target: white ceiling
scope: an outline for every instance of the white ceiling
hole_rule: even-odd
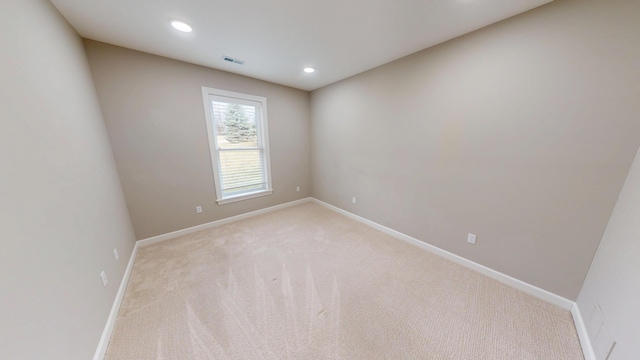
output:
[[[553,0],[92,0],[51,0],[82,37],[104,42],[306,90],[313,90],[523,12]],[[173,29],[168,22],[173,19],[183,20],[193,27],[193,33],[181,33]],[[246,61],[245,65],[232,64],[222,60],[223,54]],[[307,75],[302,69],[307,66],[315,67],[318,71]]]

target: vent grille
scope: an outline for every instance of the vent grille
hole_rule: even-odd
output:
[[[244,65],[246,61],[238,59],[228,56],[224,55],[222,59],[225,61],[236,64],[240,65]]]

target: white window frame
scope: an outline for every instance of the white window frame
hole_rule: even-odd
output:
[[[269,195],[273,193],[271,177],[267,111],[267,99],[264,97],[246,94],[206,87],[202,87],[202,92],[206,121],[212,167],[216,193],[216,202],[221,205],[248,199]],[[259,142],[263,144],[262,148],[264,152],[266,189],[224,197],[222,191],[222,172],[219,161],[219,150],[213,116],[212,103],[213,100],[222,101],[227,101],[241,104],[258,106],[256,121],[260,122],[257,126],[258,130]]]

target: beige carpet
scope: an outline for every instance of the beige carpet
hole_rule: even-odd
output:
[[[314,203],[306,203],[140,249],[105,359],[240,359],[525,359],[564,360],[583,359],[575,328],[569,312],[354,221]]]

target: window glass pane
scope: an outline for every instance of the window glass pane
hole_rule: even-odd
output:
[[[224,90],[202,87],[205,104],[206,123],[208,134],[216,193],[216,201],[221,205],[231,202],[245,200],[272,193],[269,163],[269,149],[267,127],[266,98],[259,96],[244,94]]]
[[[216,138],[219,149],[248,148],[255,148],[259,146],[258,128],[256,116],[259,114],[258,108],[254,106],[225,102],[213,101],[213,115],[217,137]]]
[[[236,194],[266,189],[266,182],[264,164],[264,150],[231,150],[220,150],[219,154],[223,197],[230,196]]]

